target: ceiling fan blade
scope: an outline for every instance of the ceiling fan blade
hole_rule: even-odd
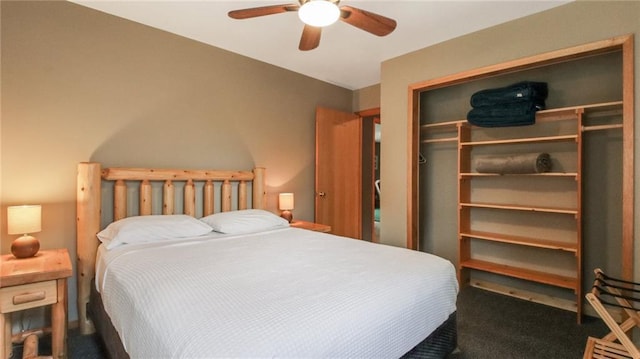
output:
[[[228,16],[234,19],[244,19],[257,17],[262,16],[269,15],[298,10],[300,6],[296,4],[284,4],[280,5],[276,5],[243,9],[235,10],[228,12]]]
[[[309,25],[305,25],[302,34],[299,45],[299,50],[306,51],[314,49],[319,46],[321,35],[321,27],[314,27]]]
[[[397,25],[395,20],[370,12],[360,9],[348,6],[341,6],[341,20],[351,25],[378,36],[385,36],[393,32]]]

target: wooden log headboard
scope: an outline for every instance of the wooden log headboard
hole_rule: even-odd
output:
[[[223,212],[238,209],[254,208],[266,209],[265,169],[258,167],[250,171],[186,170],[137,168],[108,168],[102,169],[100,163],[84,162],[78,165],[77,184],[77,266],[78,310],[80,330],[82,334],[90,334],[95,330],[92,322],[87,315],[87,306],[90,296],[92,279],[95,275],[96,256],[99,243],[96,234],[108,223],[101,223],[102,203],[102,183],[113,183],[113,221],[134,215],[162,214],[166,215],[182,213],[194,216],[199,213],[205,216],[213,213],[217,207]],[[156,181],[162,185],[161,213],[154,213],[152,206],[152,184]],[[138,185],[139,198],[127,198],[128,185]],[[137,200],[138,213],[128,213],[127,207]],[[197,202],[196,183],[202,184],[202,200]],[[181,212],[176,207],[176,196],[181,196],[183,204]],[[175,191],[177,181],[185,185],[181,194]],[[252,197],[250,203],[247,194],[248,184],[251,184]],[[201,203],[203,208],[196,208],[196,203]],[[237,193],[233,193],[233,188],[237,188]],[[220,194],[216,195],[216,186]]]

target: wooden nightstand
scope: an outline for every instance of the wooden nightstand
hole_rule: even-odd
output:
[[[296,220],[289,224],[291,225],[289,226],[320,232],[330,232],[332,227],[328,225],[311,222]]]
[[[17,259],[11,254],[1,256],[0,299],[0,329],[3,337],[0,343],[0,354],[9,359],[12,348],[12,334],[11,313],[17,311],[48,305],[52,305],[51,311],[52,335],[52,354],[54,359],[67,358],[67,278],[72,275],[72,268],[67,249],[59,249],[57,250],[42,250],[34,258]]]

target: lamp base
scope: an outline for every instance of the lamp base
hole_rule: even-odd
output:
[[[17,258],[29,258],[34,256],[38,253],[40,246],[39,241],[35,237],[27,235],[23,235],[12,242],[11,247],[11,253]]]
[[[293,216],[291,211],[287,210],[283,210],[280,216],[285,219],[290,223],[292,222]]]

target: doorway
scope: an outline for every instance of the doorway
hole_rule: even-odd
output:
[[[381,189],[380,167],[381,131],[381,123],[380,108],[374,108],[356,112],[356,114],[362,118],[363,126],[363,144],[362,148],[363,176],[363,239],[377,243],[380,242],[380,234],[381,218],[380,211]]]

